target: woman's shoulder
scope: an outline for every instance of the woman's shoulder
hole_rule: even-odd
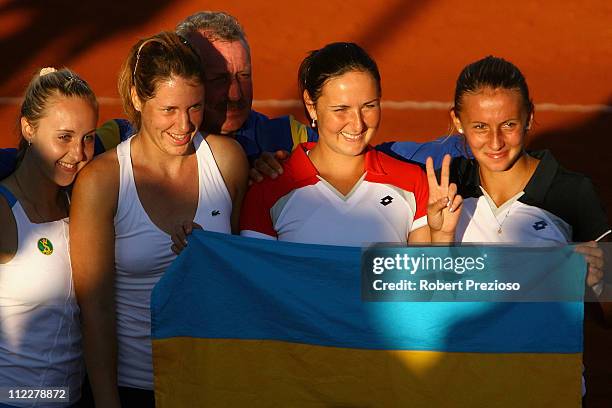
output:
[[[317,171],[306,156],[302,147],[298,146],[287,160],[282,163],[283,168],[283,172],[274,178],[266,177],[262,180],[252,184],[247,192],[246,207],[256,206],[267,211],[282,198],[299,189],[314,185],[320,181],[317,175]]]
[[[208,144],[213,155],[218,164],[222,164],[219,162],[230,162],[234,164],[237,163],[248,166],[246,155],[240,144],[231,136],[209,134],[205,136],[205,140]]]
[[[399,188],[411,190],[422,187],[425,188],[427,184],[425,172],[420,165],[398,159],[378,150],[372,149],[367,152],[366,159],[367,180],[394,185]]]
[[[236,174],[241,179],[247,177],[249,167],[247,158],[241,146],[234,138],[229,136],[208,134],[204,139],[210,148],[215,161],[223,176]]]
[[[249,166],[246,156],[239,143],[232,137],[220,135],[212,135],[210,134],[206,136],[205,141],[210,148],[212,155],[227,188],[229,190],[232,201],[244,194],[248,180]]]
[[[595,193],[595,188],[592,183],[591,178],[582,173],[567,169],[559,163],[550,151],[546,150],[530,152],[531,156],[539,160],[538,166],[534,175],[528,185],[527,189],[540,190],[540,193],[551,199],[557,199],[565,201],[581,200],[581,194],[587,194],[590,196]]]
[[[573,240],[578,242],[592,240],[596,238],[609,229],[607,217],[604,208],[594,185],[589,177],[581,173],[569,170],[560,165],[549,151],[542,151],[529,153],[540,160],[536,173],[525,189],[528,199],[548,211],[560,217],[573,227]]]
[[[112,149],[102,154],[97,156],[80,171],[76,179],[73,194],[81,197],[86,196],[98,201],[102,205],[107,202],[110,204],[112,200],[108,200],[109,197],[117,197],[119,189],[119,166],[116,149]],[[114,206],[115,202],[111,204]]]
[[[403,172],[407,171],[412,173],[419,174],[424,171],[422,165],[418,163],[397,158],[390,155],[385,152],[375,149],[370,149],[367,153],[368,156],[372,155],[385,172],[388,173]]]
[[[86,179],[90,179],[101,182],[106,181],[111,181],[114,179],[118,179],[119,171],[119,164],[116,147],[97,156],[80,171],[76,180]]]
[[[241,146],[233,137],[222,135],[208,134],[205,138],[216,160],[244,160],[246,164],[246,156]]]

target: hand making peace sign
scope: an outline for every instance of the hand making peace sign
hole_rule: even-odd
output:
[[[438,182],[434,170],[432,157],[428,157],[426,161],[426,168],[429,190],[429,196],[427,216],[432,238],[432,242],[438,242],[443,241],[448,242],[453,241],[455,232],[461,211],[461,207],[463,200],[461,196],[457,194],[457,186],[454,182],[449,184],[449,178],[451,157],[447,153],[444,157],[442,164],[440,184]]]

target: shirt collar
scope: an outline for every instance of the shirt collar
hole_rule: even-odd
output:
[[[299,144],[292,154],[289,164],[297,170],[295,179],[299,181],[315,177],[319,174],[306,152],[310,150],[316,146],[317,142],[308,142]],[[380,153],[370,145],[366,146],[365,159],[365,170],[368,174],[377,175],[387,175],[380,161]]]
[[[543,203],[544,199],[552,184],[555,176],[559,168],[559,164],[553,156],[547,149],[540,151],[531,151],[527,153],[540,161],[534,173],[523,190],[525,194],[518,200],[526,204],[535,205]],[[478,197],[482,195],[480,188],[479,166],[475,159],[461,159],[456,161],[457,165],[456,170],[450,172],[458,174],[457,180],[450,180],[454,182],[458,181],[460,193],[464,198],[471,197]]]
[[[550,189],[554,179],[559,169],[559,164],[553,156],[548,150],[544,150],[538,151],[529,152],[529,155],[540,160],[539,164],[524,190],[525,195],[519,200],[527,204],[539,204],[543,203],[546,195]]]

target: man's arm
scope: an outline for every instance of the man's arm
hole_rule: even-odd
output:
[[[377,145],[376,149],[400,160],[410,162],[424,167],[427,158],[432,157],[436,169],[441,168],[444,156],[448,154],[452,158],[461,157],[472,158],[471,152],[460,135],[450,135],[441,137],[433,141],[421,143],[408,141],[396,142],[387,142]],[[252,182],[259,182],[266,177],[275,178],[282,173],[282,162],[288,158],[292,150],[300,143],[306,141],[316,141],[318,137],[313,129],[292,119],[288,124],[291,131],[291,140],[286,136],[280,136],[278,145],[274,145],[272,133],[266,135],[267,143],[263,148],[260,157],[252,161],[252,167],[250,177]]]
[[[409,141],[393,142],[388,142],[377,145],[376,149],[385,153],[397,159],[424,166],[428,157],[432,157],[435,170],[441,168],[444,156],[448,154],[453,158],[461,157],[472,158],[472,154],[462,136],[458,135],[450,135],[441,137],[433,141],[421,143]]]

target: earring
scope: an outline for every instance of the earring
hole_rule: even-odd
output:
[[[313,118],[311,123],[311,127],[314,128],[316,128],[316,119]]]
[[[461,128],[459,128],[458,131],[460,134],[463,134],[463,129]]]
[[[31,145],[31,140],[26,141],[28,142],[28,147],[32,146]]]

